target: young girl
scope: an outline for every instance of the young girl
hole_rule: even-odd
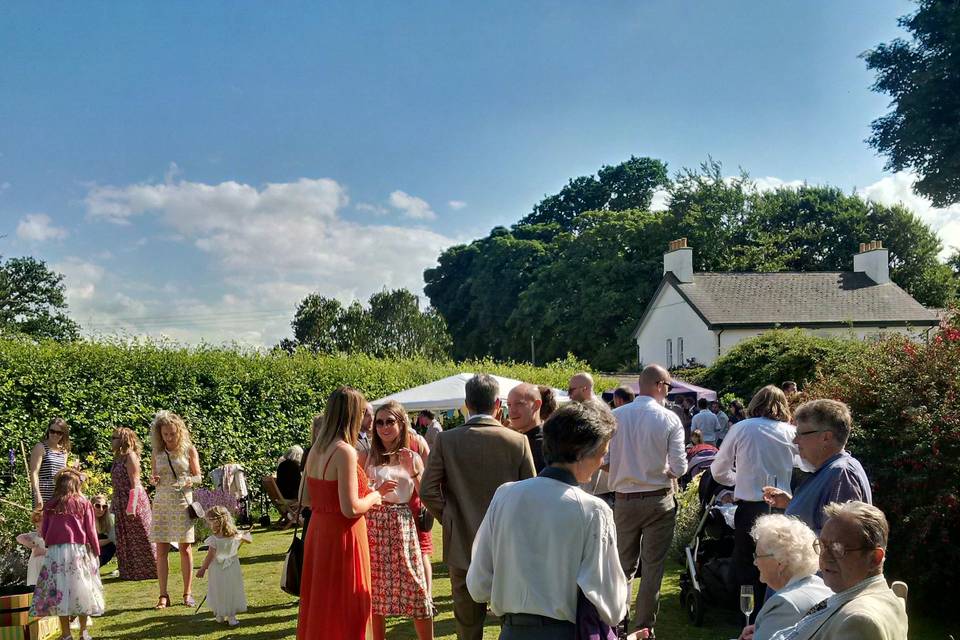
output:
[[[217,622],[227,621],[231,627],[240,624],[235,615],[246,611],[247,607],[242,574],[239,563],[238,552],[241,542],[252,542],[248,533],[239,534],[231,514],[223,506],[214,506],[206,512],[205,517],[213,534],[205,540],[209,550],[200,569],[195,574],[201,579],[209,568],[210,574],[208,582],[207,599],[208,605],[216,617]]]
[[[89,640],[90,636],[86,628],[90,617],[104,614],[105,605],[98,564],[99,547],[92,504],[80,493],[83,480],[79,470],[67,467],[57,474],[52,498],[44,504],[41,531],[47,550],[38,576],[30,612],[32,617],[59,616],[61,639],[70,639],[70,616],[79,616],[81,638]]]
[[[31,522],[35,527],[35,531],[18,535],[16,539],[18,543],[30,549],[31,555],[28,564],[27,586],[32,586],[36,585],[38,575],[40,571],[46,551],[46,547],[41,532],[41,527],[43,511],[41,507],[34,509],[31,515]]]

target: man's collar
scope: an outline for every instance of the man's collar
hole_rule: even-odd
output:
[[[548,478],[562,482],[572,486],[578,486],[578,483],[574,475],[568,470],[560,467],[552,466],[547,466],[540,472],[539,477]]]

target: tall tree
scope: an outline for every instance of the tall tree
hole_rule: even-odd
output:
[[[863,54],[868,67],[878,73],[873,90],[891,95],[893,111],[871,123],[873,133],[868,143],[887,157],[886,169],[897,171],[909,168],[919,175],[915,190],[931,199],[936,206],[943,207],[960,201],[960,0],[918,0],[919,9],[913,14],[900,18],[899,24],[912,34],[912,42],[896,39]]]
[[[72,340],[78,338],[80,326],[68,317],[63,275],[50,270],[43,261],[30,257],[19,257],[0,262],[0,330],[28,335],[38,338],[51,338],[57,340]]]

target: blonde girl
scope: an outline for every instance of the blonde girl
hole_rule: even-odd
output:
[[[172,543],[178,544],[183,585],[183,604],[191,608],[196,604],[192,594],[192,546],[195,536],[193,522],[187,512],[187,507],[193,500],[192,488],[200,483],[202,478],[197,450],[191,443],[189,431],[183,419],[173,412],[162,410],[157,413],[151,425],[152,461],[152,472],[151,483],[157,487],[152,507],[152,522],[151,541],[156,543],[157,569],[160,594],[156,608],[161,609],[170,606],[170,598],[168,592],[168,553]]]
[[[28,562],[27,586],[35,586],[39,572],[42,566],[44,557],[46,553],[46,547],[41,532],[41,527],[43,516],[43,506],[34,509],[31,514],[31,522],[34,526],[34,531],[17,535],[17,542],[31,550],[31,555]]]
[[[252,541],[248,534],[240,534],[229,511],[221,506],[215,506],[206,512],[206,519],[213,534],[205,540],[209,550],[196,576],[202,579],[209,569],[207,596],[207,604],[216,617],[217,622],[227,622],[231,627],[239,624],[236,615],[247,611],[247,606],[242,574],[238,556],[239,547],[242,543]]]

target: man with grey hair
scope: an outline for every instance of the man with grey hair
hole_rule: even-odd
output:
[[[908,622],[904,602],[890,589],[882,572],[888,541],[889,527],[883,511],[863,502],[852,501],[844,503],[830,503],[825,509],[827,520],[816,543],[823,582],[835,593],[811,609],[795,626],[779,631],[772,636],[772,640],[837,640],[853,638],[871,640],[907,640]]]
[[[642,574],[636,602],[635,621],[637,630],[646,630],[652,638],[659,606],[659,594],[666,558],[673,538],[678,504],[673,494],[674,481],[685,473],[687,466],[682,423],[675,413],[665,407],[664,403],[672,384],[670,373],[660,365],[648,365],[639,377],[639,394],[634,401],[612,411],[619,426],[609,445],[609,482],[616,494],[614,512],[621,565],[628,580],[633,578],[642,560]]]
[[[470,564],[474,538],[495,492],[502,484],[533,477],[536,473],[528,439],[519,433],[505,428],[493,417],[500,407],[499,388],[495,378],[486,374],[477,374],[467,382],[465,389],[465,404],[470,416],[465,425],[439,433],[430,455],[421,485],[421,499],[431,513],[441,522],[443,530],[443,558],[449,568],[457,633],[459,640],[482,640],[487,604],[474,602],[466,586],[466,577]]]

